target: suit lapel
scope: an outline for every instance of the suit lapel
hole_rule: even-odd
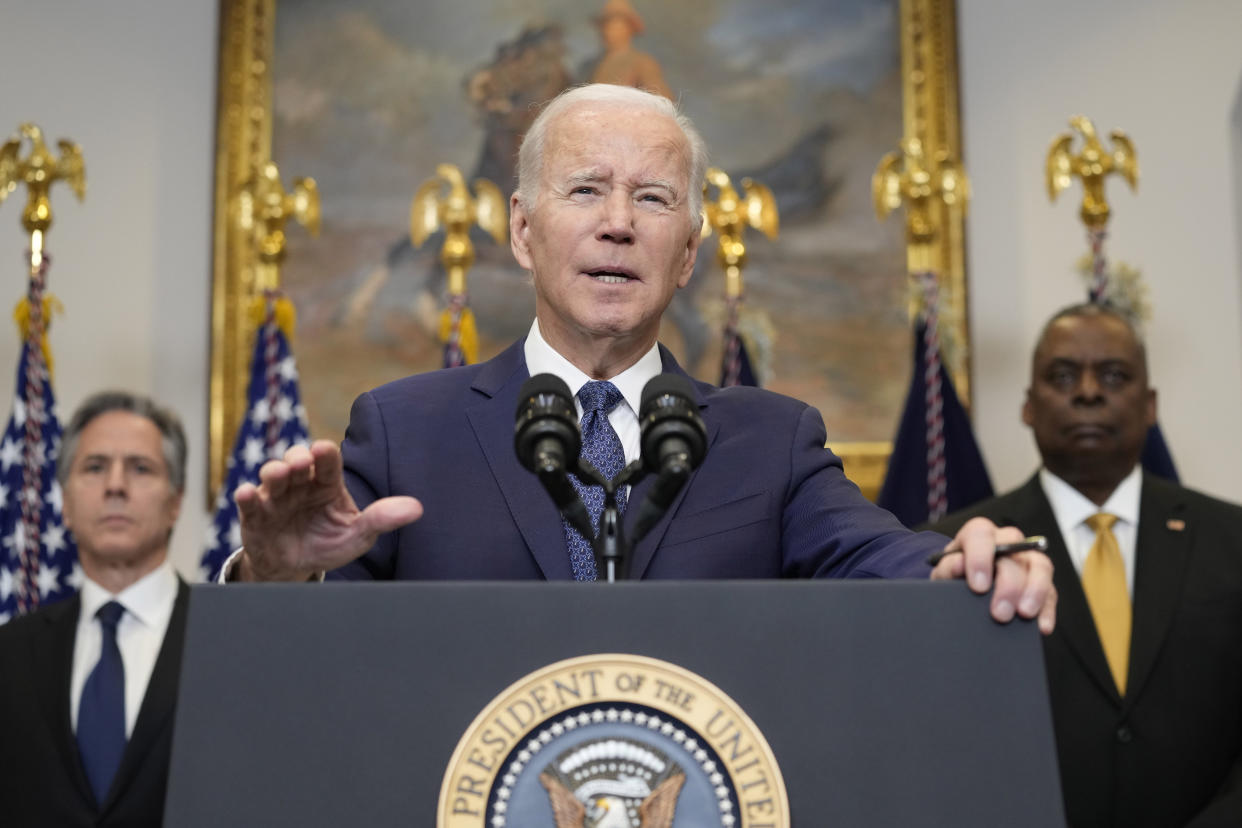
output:
[[[1085,671],[1100,688],[1116,702],[1120,704],[1120,697],[1110,671],[1079,576],[1069,556],[1067,547],[1037,474],[1019,491],[1014,522],[1026,531],[1045,535],[1049,541],[1048,553],[1054,565],[1054,585],[1058,592],[1057,619],[1054,635],[1063,640],[1083,666]]]
[[[179,577],[177,594],[156,662],[139,710],[135,725],[101,813],[112,806],[132,781],[146,761],[168,761],[167,757],[152,757],[153,747],[166,728],[170,727],[176,699],[189,596],[189,587]]]
[[[31,654],[31,674],[42,685],[39,689],[44,718],[49,724],[62,764],[84,802],[94,806],[94,796],[83,770],[70,716],[70,687],[75,639],[81,600],[76,596],[48,609],[43,619],[44,623],[39,639],[33,642]]]
[[[695,483],[699,470],[692,474],[663,517],[637,545],[633,550],[630,577],[636,580],[642,578],[672,520],[685,498],[686,494]],[[691,380],[700,412],[707,430],[707,448],[709,452],[719,432],[720,424],[711,414],[703,384],[696,382],[684,372],[668,350],[661,345],[660,350],[664,372],[678,374]],[[632,515],[637,513],[636,505],[641,503],[654,481],[654,476],[649,475],[631,489],[626,512]]]
[[[482,366],[471,388],[483,395],[483,399],[467,409],[467,415],[492,474],[503,494],[516,524],[544,577],[550,580],[565,580],[573,578],[563,525],[555,506],[534,475],[521,466],[516,459],[513,442],[516,403],[522,383],[530,376],[525,365],[524,340],[520,340],[507,350]]]
[[[1173,487],[1155,477],[1144,474],[1140,506],[1140,518],[1136,543],[1132,630],[1126,700],[1127,708],[1137,698],[1150,674],[1169,629],[1180,596],[1196,527],[1186,519],[1186,504]],[[1182,530],[1169,529],[1169,522],[1181,520]]]

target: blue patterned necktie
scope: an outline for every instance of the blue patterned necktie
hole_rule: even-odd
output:
[[[592,381],[585,384],[577,393],[583,409],[581,422],[582,442],[581,457],[590,462],[606,479],[614,479],[625,467],[624,451],[619,437],[608,420],[608,412],[624,399],[621,393],[612,383],[605,381]],[[576,580],[595,580],[597,576],[592,541],[584,537],[563,518],[573,575]],[[594,527],[598,530],[604,505],[604,495],[602,486],[582,484],[574,474],[570,479],[586,507]],[[623,514],[626,504],[626,497],[623,489],[617,493],[618,508]]]
[[[98,805],[102,806],[121,760],[126,745],[124,689],[125,685],[124,669],[116,636],[118,624],[125,610],[118,602],[110,601],[101,607],[96,614],[103,632],[100,659],[88,677],[83,688],[79,707],[77,740],[84,768]]]

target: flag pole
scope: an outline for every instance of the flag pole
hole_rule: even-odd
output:
[[[460,168],[441,162],[436,169],[436,175],[420,184],[412,201],[410,220],[410,238],[415,248],[421,247],[430,235],[440,229],[444,229],[444,239],[440,253],[440,261],[447,273],[447,303],[439,318],[439,338],[444,347],[443,367],[449,368],[475,363],[478,358],[478,336],[474,316],[468,305],[466,273],[475,261],[475,250],[469,236],[470,229],[477,224],[499,244],[504,244],[508,237],[506,200],[496,185],[487,179],[475,179],[472,197]]]
[[[873,196],[878,220],[883,220],[893,211],[904,206],[906,214],[907,268],[914,290],[910,310],[915,326],[917,360],[906,410],[912,411],[922,406],[923,433],[917,437],[909,435],[910,440],[922,439],[923,457],[905,458],[905,420],[899,432],[879,501],[910,525],[937,520],[947,514],[951,507],[960,508],[968,504],[951,503],[947,458],[947,403],[954,403],[953,416],[964,418],[956,406],[956,393],[946,387],[947,375],[944,368],[937,240],[945,211],[963,211],[969,198],[969,183],[962,168],[942,150],[934,159],[926,158],[921,140],[909,137],[900,142],[900,151],[890,152],[879,163],[873,178]],[[916,505],[903,489],[914,484],[898,466],[906,462],[923,469],[926,500]],[[961,448],[972,464],[983,465],[972,436],[966,434],[968,445]],[[984,483],[980,491],[990,491],[990,483]],[[986,470],[978,472],[986,479]]]
[[[244,482],[258,483],[258,471],[266,460],[281,457],[294,444],[308,442],[308,425],[300,397],[297,370],[291,347],[296,321],[295,307],[280,287],[280,271],[287,254],[286,226],[291,218],[317,237],[321,222],[321,205],[317,186],[313,178],[296,178],[290,191],[284,189],[277,164],[270,161],[260,164],[238,193],[233,209],[235,221],[256,251],[249,316],[255,335],[245,413],[239,424],[221,486],[215,498],[215,513],[208,531],[199,569],[205,580],[212,580],[231,553],[240,546],[240,527],[232,493]]]
[[[744,237],[747,226],[758,230],[774,241],[779,236],[779,215],[774,196],[768,187],[749,178],[743,179],[740,195],[726,172],[718,168],[709,168],[706,173],[703,236],[716,232],[718,236],[717,259],[725,274],[726,320],[724,334],[724,348],[720,386],[727,387],[744,384],[744,366],[750,363],[740,334],[739,324],[745,292],[742,271],[748,260]],[[717,191],[716,199],[706,199],[707,192],[713,186]]]
[[[0,577],[13,577],[13,601],[0,601],[0,623],[12,615],[33,612],[44,600],[55,601],[75,590],[76,550],[65,535],[54,471],[61,430],[54,411],[47,332],[52,301],[45,289],[50,260],[45,251],[46,235],[53,221],[49,190],[56,181],[66,181],[81,202],[85,196],[85,169],[81,151],[74,142],[59,140],[60,158],[56,157],[47,146],[40,127],[24,122],[16,134],[0,148],[0,203],[21,184],[25,184],[28,198],[20,220],[30,239],[26,296],[15,312],[23,341],[12,417],[6,430],[3,453],[4,487],[12,493],[0,510],[0,529],[18,564],[10,571],[2,554],[0,560]],[[9,470],[15,464],[8,451],[20,445],[20,476],[10,478]],[[23,143],[29,141],[31,151],[24,158],[20,155]],[[15,514],[10,505],[15,500],[21,507]]]
[[[1083,189],[1080,217],[1086,227],[1088,244],[1091,254],[1091,281],[1089,287],[1089,300],[1094,303],[1104,302],[1109,292],[1109,276],[1104,248],[1111,211],[1103,186],[1110,175],[1117,174],[1124,178],[1132,190],[1137,190],[1139,172],[1134,145],[1125,133],[1115,130],[1110,133],[1111,150],[1104,147],[1090,118],[1079,115],[1070,119],[1069,124],[1083,138],[1083,147],[1077,154],[1070,151],[1074,137],[1072,133],[1062,133],[1054,139],[1049,149],[1045,164],[1046,185],[1050,201],[1055,202],[1059,193],[1071,186],[1075,179],[1081,181]]]

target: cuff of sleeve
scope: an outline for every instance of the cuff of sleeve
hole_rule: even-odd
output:
[[[235,571],[240,562],[241,556],[244,551],[244,547],[238,547],[226,560],[221,568],[216,582],[221,584],[233,582],[237,582]],[[312,574],[307,580],[309,582],[316,582],[320,583],[324,582],[326,573],[323,571],[319,571]]]

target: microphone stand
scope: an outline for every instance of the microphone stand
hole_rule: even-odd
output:
[[[621,517],[616,498],[616,494],[622,486],[638,484],[647,473],[641,461],[637,460],[629,464],[613,480],[607,480],[589,461],[579,458],[577,474],[583,480],[599,485],[603,488],[605,500],[598,531],[592,544],[598,573],[601,579],[611,583],[628,579],[632,548],[626,539],[623,531]]]

